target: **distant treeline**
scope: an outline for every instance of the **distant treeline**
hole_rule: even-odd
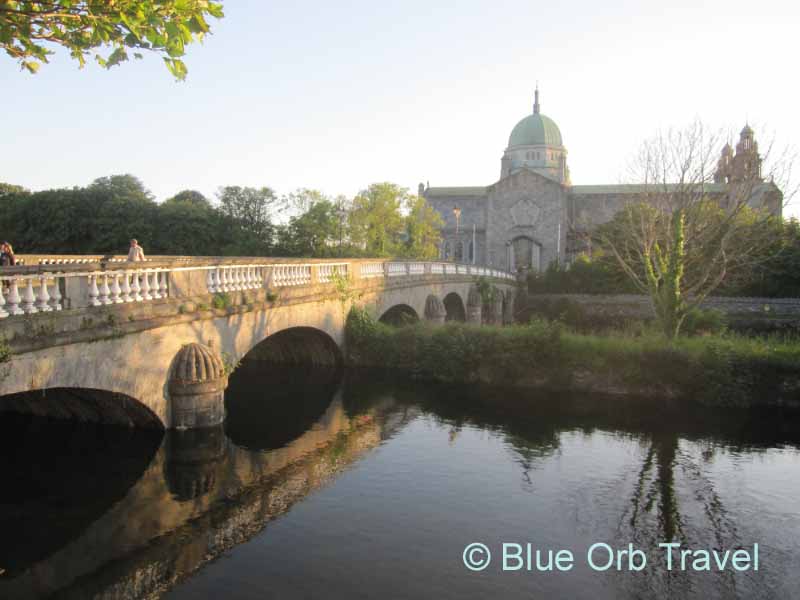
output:
[[[16,185],[0,184],[0,238],[11,243],[16,253],[91,254],[125,254],[131,238],[137,238],[148,255],[304,256],[399,256],[431,259],[438,254],[440,219],[424,200],[391,183],[372,184],[354,198],[329,198],[314,190],[302,190],[280,197],[272,189],[229,186],[220,188],[214,202],[194,190],[185,190],[159,204],[136,177],[127,174],[99,178],[86,187],[30,192]]]

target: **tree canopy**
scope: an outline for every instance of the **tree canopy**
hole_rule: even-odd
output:
[[[85,187],[30,192],[12,184],[0,184],[0,234],[13,243],[18,253],[51,253],[66,254],[125,253],[130,238],[138,238],[148,255],[302,256],[311,257],[375,255],[377,245],[374,239],[385,238],[382,256],[429,258],[434,257],[438,246],[438,216],[422,199],[411,196],[402,188],[393,184],[376,184],[367,188],[358,204],[344,197],[331,198],[316,190],[301,189],[281,196],[269,187],[226,186],[219,189],[213,203],[196,190],[185,189],[159,204],[137,177],[127,174],[98,178]],[[296,213],[286,222],[280,222],[288,206]]]
[[[0,3],[0,46],[8,55],[17,60],[22,68],[34,74],[53,52],[49,47],[53,45],[64,47],[82,68],[91,53],[101,66],[109,68],[129,59],[129,51],[137,58],[142,58],[144,52],[154,53],[161,56],[166,66],[176,79],[183,80],[187,73],[187,67],[181,59],[185,54],[185,46],[202,39],[211,31],[207,18],[223,18],[222,2],[207,0],[73,0],[6,0]]]

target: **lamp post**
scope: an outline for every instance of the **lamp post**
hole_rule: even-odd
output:
[[[339,244],[338,253],[341,258],[342,255],[343,234],[344,222],[347,213],[343,206],[339,206],[337,210],[337,214],[339,221]]]
[[[453,209],[453,213],[455,218],[456,226],[453,253],[453,261],[456,262],[457,255],[456,248],[458,247],[459,241],[458,237],[459,231],[459,224],[460,220],[461,210],[456,204]],[[460,259],[463,260],[463,255]]]

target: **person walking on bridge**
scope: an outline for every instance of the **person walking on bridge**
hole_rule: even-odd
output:
[[[0,266],[14,266],[16,263],[16,261],[13,250],[9,242],[5,241],[0,245]]]
[[[142,247],[138,243],[137,239],[130,239],[130,247],[128,255],[127,260],[131,262],[138,262],[146,260],[144,254]]]

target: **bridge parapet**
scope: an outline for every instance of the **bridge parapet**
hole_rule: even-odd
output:
[[[293,288],[333,283],[338,279],[400,282],[406,279],[433,276],[439,278],[474,276],[488,277],[506,282],[516,279],[513,274],[485,266],[439,262],[364,259],[330,260],[287,259],[155,256],[144,262],[131,263],[116,257],[50,257],[33,255],[24,257],[26,265],[2,269],[0,276],[0,319],[17,316],[58,311],[65,309],[85,309],[132,303],[144,303],[167,299],[193,298],[202,295],[264,289]]]

